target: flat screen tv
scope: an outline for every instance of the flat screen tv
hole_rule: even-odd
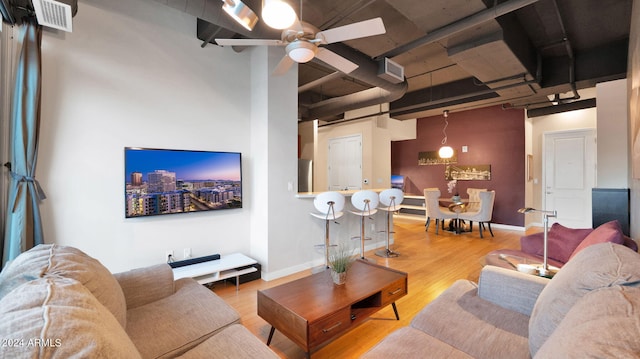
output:
[[[391,187],[393,188],[397,188],[403,191],[404,193],[405,181],[405,176],[399,175],[391,175]]]
[[[241,154],[236,152],[199,151],[126,147],[124,152],[125,174],[125,218],[140,217],[167,214],[185,213],[238,208],[242,208],[242,187]]]

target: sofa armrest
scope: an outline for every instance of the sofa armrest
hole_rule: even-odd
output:
[[[478,296],[483,299],[494,303],[508,309],[530,316],[536,301],[540,293],[549,281],[549,279],[508,269],[492,266],[485,266],[481,272],[478,284]]]
[[[123,291],[128,309],[134,308],[156,301],[174,294],[175,290],[173,273],[171,267],[167,264],[160,264],[143,268],[135,269],[125,272],[114,274]]]

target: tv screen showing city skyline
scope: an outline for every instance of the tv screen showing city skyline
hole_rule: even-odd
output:
[[[242,184],[241,153],[232,152],[157,149],[125,147],[125,214],[127,218],[165,214],[182,213],[237,208],[242,208]]]

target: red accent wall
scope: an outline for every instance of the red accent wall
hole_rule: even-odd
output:
[[[496,191],[496,195],[492,222],[517,226],[524,226],[524,217],[516,211],[525,204],[525,143],[524,110],[503,110],[500,105],[481,109],[450,113],[448,118],[449,124],[446,131],[448,138],[446,143],[457,151],[458,165],[491,164],[491,180],[487,181],[474,180],[470,181],[458,181],[457,190],[462,197],[466,197],[466,189],[470,187],[477,188],[485,188]],[[445,178],[445,165],[418,165],[418,152],[436,151],[440,148],[443,137],[444,119],[442,115],[417,119],[417,140],[392,141],[391,154],[391,166],[392,174],[405,176],[405,192],[409,194],[422,195],[424,188],[438,187],[444,197],[449,195]],[[462,153],[462,146],[468,146],[468,153]]]

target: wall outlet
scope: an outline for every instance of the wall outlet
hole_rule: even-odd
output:
[[[184,248],[183,253],[183,257],[184,259],[191,258],[191,248]]]
[[[172,250],[166,250],[164,259],[166,262],[170,262],[171,260],[175,260],[174,255],[174,251]]]

